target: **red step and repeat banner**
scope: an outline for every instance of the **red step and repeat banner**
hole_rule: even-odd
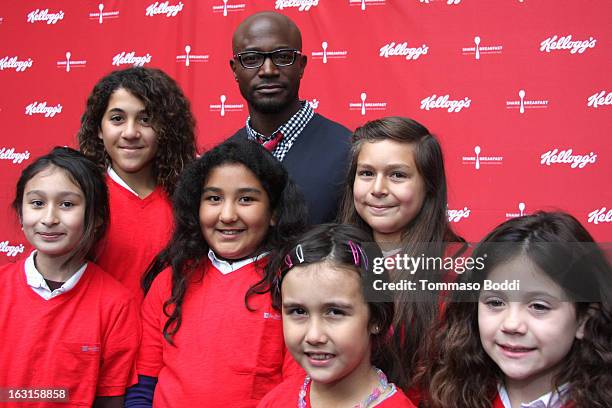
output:
[[[140,65],[162,68],[178,81],[191,101],[198,123],[198,140],[202,150],[220,142],[244,124],[248,112],[229,68],[232,30],[249,14],[272,9],[291,17],[302,30],[305,54],[309,59],[300,94],[320,113],[353,129],[366,121],[388,115],[408,116],[422,122],[439,138],[444,149],[449,186],[449,218],[455,228],[469,240],[477,240],[497,224],[509,218],[543,209],[562,209],[575,215],[600,242],[612,242],[612,144],[608,141],[612,133],[612,2],[608,0],[177,0],[162,1],[140,0],[90,1],[39,0],[2,2],[0,11],[0,264],[20,258],[29,250],[10,205],[18,175],[35,158],[56,145],[77,146],[75,137],[86,99],[97,79],[112,70]]]

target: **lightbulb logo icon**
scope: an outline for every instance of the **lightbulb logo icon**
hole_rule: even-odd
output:
[[[224,5],[223,6],[223,16],[227,16],[228,15],[227,10],[227,4],[228,0],[223,0]]]
[[[479,36],[475,36],[474,38],[475,48],[475,59],[478,60],[480,59],[480,44],[481,40]]]
[[[71,52],[69,51],[67,51],[65,55],[66,57],[66,72],[70,72],[70,64]]]
[[[102,24],[103,22],[103,14],[104,4],[100,3],[98,6],[99,12],[99,24]]]
[[[518,205],[519,212],[520,216],[522,216],[526,213],[524,212],[526,207],[525,203],[521,202]]]
[[[480,154],[481,150],[480,146],[475,146],[474,151],[476,155],[475,167],[477,171],[478,170],[480,169]]]

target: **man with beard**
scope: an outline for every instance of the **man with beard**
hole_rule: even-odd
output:
[[[307,101],[300,101],[298,94],[300,82],[307,64],[307,57],[303,55],[301,34],[294,22],[284,15],[273,12],[262,12],[250,16],[239,25],[233,36],[233,57],[230,64],[242,96],[246,99],[250,115],[246,121],[246,126],[238,131],[232,138],[248,138],[261,144],[283,163],[291,177],[301,190],[308,204],[310,224],[316,224],[333,221],[338,211],[340,197],[344,187],[351,133],[348,129],[315,113]]]

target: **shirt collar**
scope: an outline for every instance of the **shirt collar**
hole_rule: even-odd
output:
[[[267,141],[280,131],[283,135],[284,139],[291,139],[295,135],[300,133],[303,128],[296,125],[306,120],[306,122],[313,116],[314,112],[310,104],[306,101],[300,101],[301,107],[287,122],[283,124],[269,136],[263,135],[251,127],[251,116],[248,117],[246,121],[246,129],[248,138],[251,140],[259,139],[260,140]]]
[[[27,258],[24,266],[26,277],[26,282],[35,292],[46,300],[48,300],[73,289],[83,275],[87,267],[87,263],[83,264],[67,281],[63,283],[61,287],[52,291],[50,289],[42,274],[37,269],[34,260],[37,252],[35,249]]]
[[[118,184],[135,195],[138,196],[138,194],[116,173],[113,168],[109,166],[107,169],[107,173],[111,179],[115,181]]]
[[[521,408],[562,408],[565,403],[569,384],[567,383],[562,385],[557,389],[545,394],[530,402],[521,404]],[[500,399],[502,402],[505,408],[512,408],[509,396],[504,385],[500,384],[498,387]]]
[[[223,259],[218,258],[212,249],[209,248],[208,257],[215,268],[217,268],[223,275],[227,275],[237,270],[266,256],[270,253],[268,252],[264,252],[254,257],[245,259],[235,262],[229,262]]]

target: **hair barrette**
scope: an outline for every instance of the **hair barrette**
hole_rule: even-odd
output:
[[[351,250],[353,256],[354,264],[357,266],[361,265],[360,264],[360,252],[357,245],[353,242],[354,241],[348,240],[348,245]]]
[[[295,253],[296,251],[296,256],[298,259],[300,263],[302,263],[304,262],[304,258],[303,249],[300,243],[296,246]]]

